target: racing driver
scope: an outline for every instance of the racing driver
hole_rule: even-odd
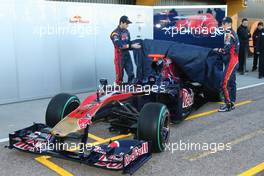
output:
[[[222,85],[223,95],[224,93],[225,104],[220,106],[219,111],[220,112],[224,112],[229,111],[235,109],[236,93],[236,74],[238,67],[238,62],[239,44],[239,40],[237,35],[232,28],[232,19],[229,17],[225,17],[223,20],[223,27],[225,32],[224,39],[224,48],[216,49],[223,54],[224,62],[225,66],[223,80]]]
[[[133,66],[131,58],[129,51],[131,49],[138,49],[142,46],[137,43],[131,44],[129,31],[127,29],[129,24],[132,23],[128,18],[127,16],[122,16],[119,21],[119,24],[117,28],[111,33],[110,37],[114,45],[115,55],[114,61],[115,65],[116,75],[116,84],[120,85],[123,81],[124,70],[125,70],[128,76],[128,83],[131,83],[134,78],[133,67]]]

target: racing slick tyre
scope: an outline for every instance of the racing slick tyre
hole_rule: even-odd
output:
[[[46,112],[46,125],[50,126],[48,127],[53,127],[66,116],[74,110],[80,105],[80,101],[77,96],[64,93],[62,93],[53,97],[49,103]]]
[[[143,106],[143,107],[139,114],[138,122],[137,137],[140,140],[151,142],[152,150],[152,152],[156,152],[156,153],[164,151],[165,147],[165,144],[168,142],[170,133],[169,124],[170,124],[169,115],[169,111],[165,104],[157,103],[148,103]]]

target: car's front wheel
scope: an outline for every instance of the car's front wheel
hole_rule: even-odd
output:
[[[138,120],[137,139],[151,142],[152,150],[152,152],[160,152],[164,151],[166,143],[168,142],[170,134],[170,130],[169,126],[170,122],[169,117],[169,111],[165,104],[158,103],[146,103],[140,112]]]
[[[49,103],[46,112],[46,125],[50,126],[48,127],[53,127],[59,122],[66,116],[73,111],[80,105],[80,101],[77,96],[64,93],[60,93],[52,98]]]

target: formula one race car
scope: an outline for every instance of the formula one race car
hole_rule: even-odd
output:
[[[151,158],[151,153],[164,151],[166,142],[167,144],[170,134],[170,123],[178,123],[184,120],[197,105],[201,103],[206,97],[201,85],[194,84],[193,81],[183,79],[177,69],[178,67],[172,59],[168,58],[168,55],[159,53],[149,52],[148,57],[153,59],[152,66],[156,74],[149,76],[148,84],[142,85],[108,85],[107,80],[100,79],[101,89],[91,94],[81,103],[76,96],[64,93],[59,94],[52,98],[48,105],[46,112],[46,124],[34,124],[27,128],[16,131],[9,135],[9,149],[13,148],[24,151],[40,154],[49,155],[61,158],[68,159],[94,166],[115,170],[123,170],[123,172],[132,174],[143,164]],[[87,151],[89,128],[93,122],[104,120],[110,123],[109,130],[121,133],[134,133],[134,139],[130,139],[111,141],[107,144],[96,146],[92,146]],[[78,139],[81,145],[74,149],[64,148],[72,139]]]

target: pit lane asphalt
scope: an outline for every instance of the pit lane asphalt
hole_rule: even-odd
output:
[[[238,107],[233,111],[225,113],[216,113],[184,122],[178,125],[171,125],[171,133],[170,142],[175,144],[181,141],[187,143],[226,143],[231,143],[231,151],[220,151],[212,153],[200,150],[190,150],[182,151],[178,150],[173,152],[168,150],[162,153],[154,154],[152,159],[137,171],[134,175],[220,175],[236,175],[264,161],[264,87],[264,86],[258,86],[256,87],[238,91],[238,102],[249,100],[253,100],[252,103]],[[8,143],[0,143],[0,175],[24,175],[33,176],[37,175],[46,176],[52,175],[56,176],[57,174],[33,159],[39,155],[24,153],[18,151],[5,149],[4,147]],[[80,176],[89,175],[121,175],[121,172],[107,171],[102,169],[90,167],[86,165],[55,158],[49,159],[56,164],[74,175]],[[105,124],[97,124],[92,129],[92,133],[103,138],[109,137],[110,133],[105,129],[109,126]],[[220,105],[216,103],[208,103],[192,114],[196,114],[217,108]],[[47,100],[42,100],[37,106],[44,106]],[[41,118],[45,112],[33,112],[29,112],[36,115],[42,113]],[[24,123],[22,127],[26,127]]]

